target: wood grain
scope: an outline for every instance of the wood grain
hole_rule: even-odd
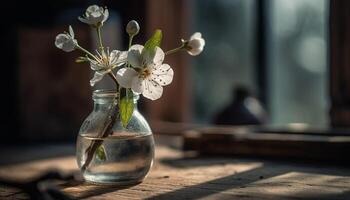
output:
[[[237,127],[213,127],[209,128],[200,128],[184,131],[184,141],[183,150],[194,150],[202,154],[219,155],[263,156],[283,158],[288,157],[292,158],[335,161],[346,163],[350,163],[350,158],[344,153],[350,151],[350,134],[346,131],[324,131],[320,130],[316,131],[308,130],[307,129],[298,131],[291,129],[277,131],[272,129],[259,130],[259,128]]]
[[[79,199],[182,199],[303,199],[350,199],[350,170],[346,168],[328,165],[296,163],[292,160],[283,162],[229,157],[223,158],[197,157],[193,154],[188,154],[163,146],[156,146],[156,161],[148,177],[139,185],[127,187],[121,187],[94,185],[86,183],[64,183],[60,185],[63,191]],[[0,166],[0,176],[15,179],[25,180],[52,167],[60,169],[66,172],[78,170],[73,156],[53,158],[12,165]],[[25,199],[24,195],[15,190],[0,186],[0,199]]]

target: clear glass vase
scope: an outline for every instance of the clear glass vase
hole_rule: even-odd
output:
[[[134,97],[135,108],[131,118],[126,128],[123,127],[120,120],[115,91],[105,90],[97,90],[93,92],[94,109],[85,120],[81,126],[77,140],[77,144],[76,155],[78,164],[86,181],[101,184],[110,184],[125,185],[136,184],[142,181],[148,173],[153,163],[154,155],[154,141],[152,132],[146,120],[139,112],[137,108],[138,95]]]

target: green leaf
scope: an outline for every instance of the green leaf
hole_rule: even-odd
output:
[[[154,57],[156,47],[158,46],[159,47],[161,43],[162,37],[162,31],[159,29],[157,29],[149,40],[145,43],[144,48],[142,52],[142,56],[143,58],[148,57]]]
[[[106,154],[104,146],[102,144],[96,149],[96,153],[95,154],[98,160],[99,159],[101,161],[106,161]]]
[[[133,95],[133,94],[128,93],[128,95],[124,96],[121,100],[119,108],[120,108],[120,115],[123,127],[125,128],[127,125],[133,113],[134,108]]]
[[[162,38],[162,31],[158,29],[157,29],[152,36],[145,44],[144,48],[150,50],[155,49],[155,47],[160,46]]]

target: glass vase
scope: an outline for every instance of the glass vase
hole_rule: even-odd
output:
[[[93,110],[84,121],[80,129],[77,141],[76,157],[78,165],[86,181],[99,184],[106,184],[127,185],[136,184],[142,181],[148,173],[153,163],[154,157],[154,141],[152,132],[147,122],[137,109],[137,104],[138,96],[134,96],[134,108],[132,116],[127,126],[124,128],[120,119],[117,101],[117,97],[115,91],[105,90],[97,90],[93,92],[94,107]]]

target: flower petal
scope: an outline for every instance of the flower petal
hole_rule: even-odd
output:
[[[142,92],[144,88],[143,82],[144,80],[138,77],[136,77],[132,80],[132,84],[131,88],[133,92],[138,94],[142,93]]]
[[[78,42],[69,35],[67,34],[60,34],[56,36],[55,41],[55,46],[60,49],[61,49],[66,52],[70,52],[74,50],[77,43]]]
[[[63,45],[63,43],[65,43],[68,39],[68,38],[66,34],[58,34],[56,37],[55,42],[55,46],[60,49],[62,49]]]
[[[75,37],[73,29],[70,25],[69,28],[69,33],[72,39],[74,39],[74,35]]]
[[[163,63],[165,54],[161,48],[160,47],[156,47],[155,52],[155,54],[153,60],[152,60],[154,64],[159,65],[161,65]]]
[[[120,66],[124,64],[125,64],[127,56],[127,51],[122,51],[114,50],[110,53],[109,58],[109,62],[111,66],[115,67]]]
[[[79,16],[78,19],[80,21],[87,24],[91,24],[90,23],[86,18],[82,17]]]
[[[154,55],[152,52],[148,51],[143,53],[142,56],[142,60],[144,64],[145,65],[147,66],[155,64],[157,65],[161,65],[164,59],[165,54],[164,54],[163,50],[159,47],[156,47],[155,50]]]
[[[90,5],[86,10],[86,14],[88,14],[98,11],[100,8],[98,5]]]
[[[66,52],[70,52],[74,50],[77,43],[78,42],[74,39],[69,39],[67,42],[63,43],[62,50]]]
[[[151,79],[156,82],[160,85],[163,86],[168,85],[172,82],[174,73],[172,68],[167,64],[162,64],[162,65],[155,67],[154,68],[151,74]]]
[[[89,58],[90,64],[90,68],[95,71],[102,70],[103,68],[103,66],[101,64],[94,60],[90,59]]]
[[[143,51],[144,46],[137,44],[133,45],[132,45],[129,50],[135,50],[139,52],[141,55],[142,49]]]
[[[115,63],[118,59],[120,51],[118,50],[112,50],[114,51],[110,52],[109,57],[109,63],[111,64],[115,64]]]
[[[141,68],[142,66],[142,60],[141,53],[144,47],[141,45],[137,45],[139,44],[131,46],[131,47],[128,52],[127,59],[130,64],[134,67]]]
[[[99,24],[97,23],[103,23],[108,19],[109,13],[107,9],[105,11],[103,7],[100,7],[96,5],[92,5],[87,8],[84,16],[78,18],[81,22],[86,23],[90,25],[94,25],[95,26]]]
[[[122,68],[117,72],[116,77],[117,80],[120,85],[125,88],[131,88],[133,79],[138,76],[138,74],[134,69],[130,68]]]
[[[200,54],[203,50],[203,48],[199,48],[201,49],[193,49],[188,51],[188,53],[192,56],[196,56]]]
[[[200,38],[195,39],[191,40],[190,40],[188,45],[192,48],[194,49],[203,48],[205,44],[205,43],[204,39]]]
[[[202,38],[196,38],[191,40],[190,40],[187,45],[189,46],[188,50],[187,50],[190,55],[195,56],[199,54],[203,51],[205,44],[205,40]]]
[[[95,20],[99,20],[97,21],[95,22],[101,21],[101,17],[103,17],[103,13],[100,12],[100,11],[97,11],[90,13],[89,19]]]
[[[191,40],[198,38],[202,38],[202,34],[200,32],[196,32],[190,37],[190,41]]]
[[[159,99],[162,95],[163,91],[163,87],[159,85],[159,84],[154,81],[149,79],[145,79],[142,83],[143,84],[143,88],[142,95],[147,98],[153,100]]]
[[[90,85],[93,86],[99,81],[102,80],[102,79],[105,74],[106,73],[96,72],[95,72],[94,76],[90,81]]]
[[[126,62],[127,59],[128,51],[121,51],[119,57],[120,60],[125,60]]]
[[[103,24],[108,18],[109,17],[109,13],[108,9],[105,9],[104,13],[104,17],[102,21]]]

